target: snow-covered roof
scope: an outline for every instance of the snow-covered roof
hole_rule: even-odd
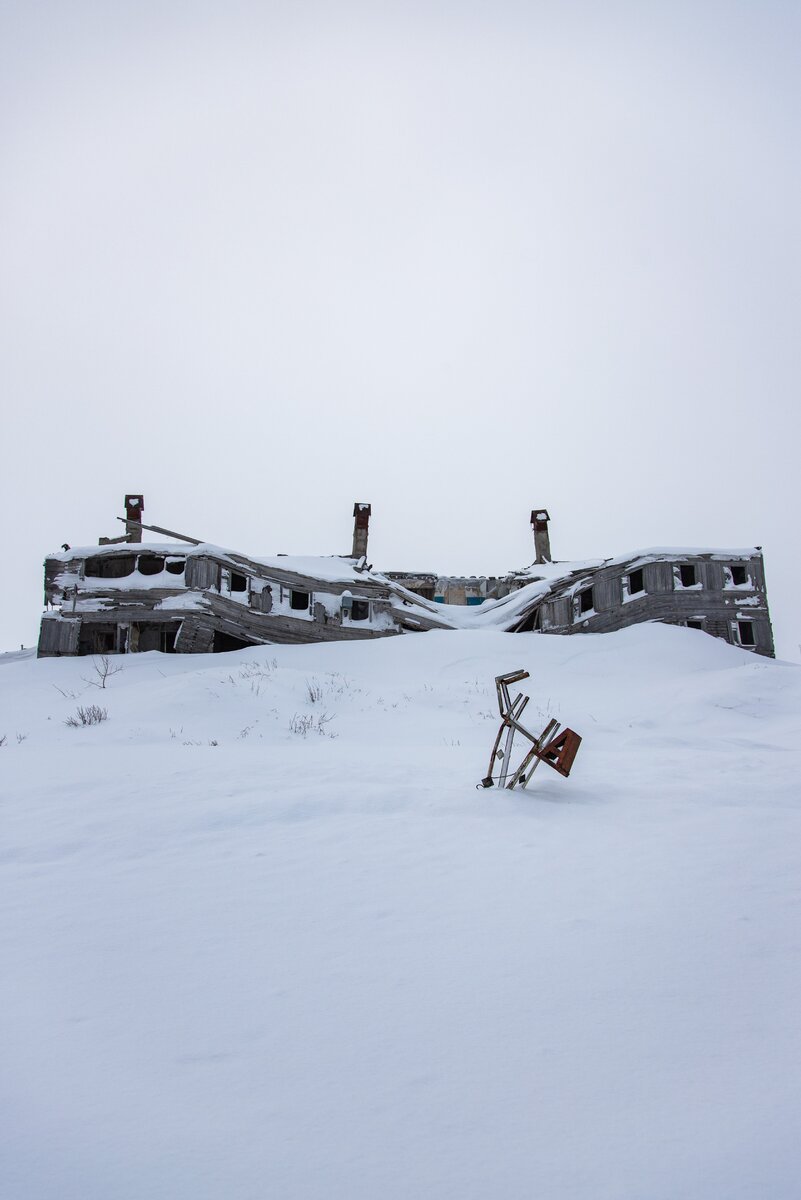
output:
[[[270,571],[289,572],[323,581],[356,584],[367,578],[376,578],[377,573],[365,570],[357,571],[357,560],[336,556],[306,556],[284,555],[267,556],[245,555],[232,549],[209,543],[144,543],[117,543],[84,547],[72,547],[67,551],[61,551],[48,555],[51,560],[60,561],[66,565],[75,560],[118,554],[150,554],[166,557],[211,556],[235,562],[243,558]]]

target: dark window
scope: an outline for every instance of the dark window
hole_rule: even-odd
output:
[[[690,587],[696,585],[696,567],[692,564],[681,564],[679,569],[681,585],[684,587]]]
[[[594,608],[593,588],[589,588],[579,593],[579,609],[580,613],[586,613]]]
[[[636,594],[644,591],[644,574],[642,569],[638,569],[629,573],[628,582],[628,588],[629,594]]]
[[[177,633],[177,628],[161,630],[160,635],[160,642],[159,649],[164,653],[175,653],[175,644]]]
[[[691,619],[686,622],[687,628],[699,630],[703,630],[703,621],[701,620]]]
[[[755,641],[753,623],[749,621],[738,621],[738,627],[740,643],[743,646],[755,646]]]
[[[183,574],[185,569],[185,560],[181,559],[174,560],[168,560],[166,563],[166,570],[171,573],[177,575]]]
[[[294,610],[308,610],[310,606],[310,593],[304,591],[292,590],[290,593],[290,607]]]
[[[361,621],[369,619],[369,601],[362,599],[353,599],[351,609],[351,621]]]
[[[731,565],[731,573],[732,583],[735,585],[745,585],[748,581],[747,572],[745,566],[741,565]]]
[[[136,561],[134,555],[120,555],[116,556],[100,556],[86,560],[85,567],[85,576],[110,579],[126,577],[133,573]]]
[[[139,573],[149,576],[161,574],[164,568],[165,562],[163,557],[147,554],[143,554],[139,556],[137,565]]]
[[[231,592],[243,592],[247,590],[247,577],[235,571],[230,571],[230,588]]]

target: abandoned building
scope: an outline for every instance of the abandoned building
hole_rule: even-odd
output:
[[[621,557],[580,562],[555,562],[551,559],[548,510],[536,509],[531,516],[536,561],[528,568],[499,577],[455,577],[423,572],[375,572],[366,561],[371,505],[355,503],[351,555],[323,557],[248,557],[143,521],[144,496],[131,493],[125,497],[125,533],[84,548],[65,547],[45,560],[45,606],[38,647],[39,657],[155,651],[184,653],[220,652],[261,644],[363,639],[436,629],[492,628],[505,631],[567,634],[613,631],[635,623],[657,621],[698,629],[763,655],[774,656],[761,549],[727,550],[650,549]],[[174,539],[174,543],[142,543],[143,530]]]

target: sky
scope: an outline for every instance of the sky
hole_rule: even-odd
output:
[[[801,658],[797,540],[800,346],[797,330],[801,270],[798,46],[801,8],[786,3],[452,3],[343,3],[0,2],[0,371],[2,419],[0,650],[35,643],[42,603],[42,559],[52,550],[118,534],[124,493],[144,492],[147,520],[250,554],[349,552],[354,500],[373,503],[369,557],[377,568],[496,574],[532,561],[531,509],[547,505],[555,558],[603,557],[650,546],[762,547],[779,655]]]

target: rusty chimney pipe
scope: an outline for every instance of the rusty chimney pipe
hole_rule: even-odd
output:
[[[552,562],[548,526],[550,518],[546,509],[534,509],[531,514],[531,524],[533,528],[535,547],[535,564],[542,564]]]
[[[132,543],[142,543],[142,531],[141,526],[144,509],[144,496],[140,494],[126,494],[125,499],[127,542]]]
[[[354,526],[352,555],[353,559],[360,559],[366,556],[367,550],[369,521],[371,514],[371,504],[356,502],[354,506],[353,514],[354,518]]]

